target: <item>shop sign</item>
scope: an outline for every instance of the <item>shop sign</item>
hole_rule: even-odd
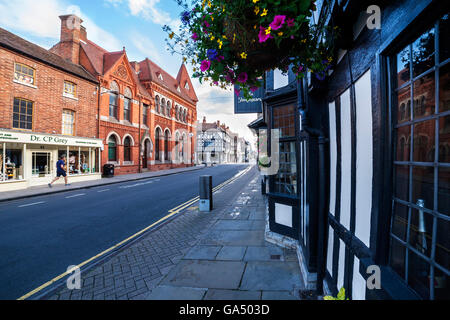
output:
[[[34,134],[26,133],[4,131],[0,131],[0,142],[30,143],[43,144],[60,145],[69,146],[92,147],[102,147],[103,145],[102,141],[98,139],[86,139],[86,140],[74,137],[64,137],[53,135]]]

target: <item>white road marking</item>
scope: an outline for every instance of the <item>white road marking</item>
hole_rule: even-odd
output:
[[[111,190],[109,189],[103,189],[105,190],[96,191],[99,193],[105,192]]]
[[[86,195],[85,193],[81,193],[83,194],[78,194],[70,196],[65,197],[66,199],[71,198],[78,197]]]
[[[128,185],[119,187],[120,189],[124,189],[129,188],[140,186],[150,184],[154,182],[161,181],[158,179],[156,180],[152,180],[145,182],[137,183],[132,185]]]
[[[40,201],[42,202],[37,202],[24,205],[17,206],[20,207],[18,208],[31,206],[35,205],[45,203],[44,201]]]

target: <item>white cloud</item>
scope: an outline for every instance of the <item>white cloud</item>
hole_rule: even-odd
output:
[[[156,24],[163,26],[164,25],[168,25],[175,29],[179,27],[181,23],[179,19],[172,19],[169,13],[157,7],[161,0],[104,0],[108,3],[116,7],[121,3],[127,3],[131,14],[135,16],[140,16],[147,20],[151,21]]]
[[[159,64],[162,64],[162,58],[157,48],[151,40],[151,39],[144,35],[136,31],[132,31],[130,35],[129,39],[133,45],[137,49],[139,56],[135,54],[134,50],[130,50],[127,48],[128,55],[129,55],[131,60],[135,60],[140,61],[145,57],[147,57]]]
[[[0,0],[0,25],[5,28],[13,32],[19,32],[26,33],[32,36],[47,38],[40,43],[50,43],[49,39],[54,39],[51,43],[56,44],[60,36],[60,15],[72,13],[76,14],[84,20],[83,24],[87,30],[89,39],[97,43],[108,50],[117,50],[121,49],[120,43],[114,36],[97,26],[91,19],[83,14],[78,6],[65,2],[54,0],[18,0],[14,1],[6,0]],[[44,46],[48,48],[51,46]]]

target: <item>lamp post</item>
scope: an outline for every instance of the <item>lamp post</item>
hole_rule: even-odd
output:
[[[214,157],[215,159],[215,137],[213,136],[211,140],[211,141],[213,145],[213,151],[211,155],[213,159]]]

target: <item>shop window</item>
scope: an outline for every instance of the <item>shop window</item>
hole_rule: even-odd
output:
[[[117,140],[115,136],[113,135],[111,135],[108,140],[108,161],[117,161]]]
[[[448,113],[449,89],[449,63],[436,63],[436,56],[448,55],[445,34],[434,30],[448,29],[448,17],[447,15],[397,54],[396,65],[391,67],[398,73],[393,84],[397,97],[396,108],[392,108],[398,115],[394,124],[395,150],[392,208],[393,208],[390,235],[390,265],[416,293],[425,299],[440,299],[450,297],[450,241],[448,235],[450,231],[450,177],[448,164],[450,160],[446,154],[446,147],[450,145],[450,125]],[[436,47],[436,43],[442,44],[442,48]],[[406,110],[401,109],[406,105]]]
[[[124,141],[124,161],[131,161],[131,141],[130,137],[126,137]]]
[[[24,175],[23,162],[23,152],[19,145],[6,143],[0,143],[0,181],[5,181],[22,180]]]
[[[15,63],[15,67],[14,80],[21,83],[31,85],[35,85],[35,69],[32,68],[23,64],[17,63]]]
[[[62,117],[62,134],[67,135],[74,135],[74,128],[75,116],[75,112],[74,112],[70,110],[63,110]]]
[[[297,167],[296,160],[295,113],[295,105],[288,105],[290,106],[274,107],[272,110],[272,129],[278,129],[280,133],[280,141],[278,146],[279,162],[279,171],[274,175],[273,192],[279,194],[283,194],[293,196],[297,196]],[[276,146],[272,146],[272,150],[277,147]]]
[[[20,98],[14,98],[13,113],[13,128],[21,129],[32,130],[33,112],[34,102]]]
[[[68,81],[64,81],[64,89],[63,94],[70,97],[75,98],[77,94],[77,86],[75,83]]]

